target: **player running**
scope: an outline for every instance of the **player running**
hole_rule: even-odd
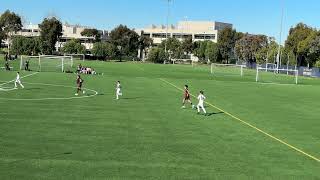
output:
[[[197,107],[198,113],[200,113],[200,109],[202,109],[202,110],[205,114],[205,116],[207,112],[206,111],[204,107],[204,102],[206,98],[204,95],[204,92],[202,91],[201,90],[198,96],[198,100],[199,100]]]
[[[121,87],[120,81],[117,81],[116,86],[116,99],[119,100],[119,96],[122,96]]]
[[[18,83],[23,89],[24,87],[21,82],[20,74],[18,71],[17,74],[15,82],[15,89],[19,88],[17,86]]]
[[[85,94],[85,91],[83,91],[82,90],[82,85],[84,81],[80,76],[81,75],[77,75],[77,81],[76,79],[77,87],[77,93],[74,95],[78,96],[81,91],[82,91],[83,94]]]
[[[184,90],[184,96],[182,104],[182,107],[184,110],[186,102],[189,102],[191,105],[193,110],[194,108],[194,106],[191,100],[191,96],[188,88],[188,85],[185,85]]]

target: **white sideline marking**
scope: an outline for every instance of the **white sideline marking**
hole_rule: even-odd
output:
[[[208,102],[205,102],[205,103],[214,108],[222,112],[236,120],[242,122],[240,123],[244,124],[249,127],[252,128],[257,131],[271,138],[276,141],[280,142],[281,144],[285,145],[290,148],[318,162],[320,162],[320,159],[308,153],[307,153],[300,149],[270,134],[255,126],[239,118],[224,110]],[[174,87],[179,90],[183,91],[184,90],[164,79],[160,78],[160,80]],[[192,93],[191,96],[195,97],[196,98]]]

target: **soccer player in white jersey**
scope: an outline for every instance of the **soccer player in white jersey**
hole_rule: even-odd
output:
[[[120,81],[117,81],[116,86],[116,99],[119,100],[119,96],[122,96],[121,87]]]
[[[23,89],[24,87],[21,82],[20,74],[18,71],[17,74],[15,81],[15,89],[17,89],[17,84],[19,84]]]
[[[202,110],[206,115],[206,111],[204,107],[204,102],[206,98],[204,95],[204,92],[202,91],[200,91],[200,94],[199,94],[197,99],[199,100],[197,107],[198,113],[200,113],[200,109],[202,109]]]

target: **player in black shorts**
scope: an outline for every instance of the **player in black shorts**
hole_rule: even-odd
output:
[[[77,87],[77,93],[74,95],[78,96],[81,91],[82,91],[83,94],[86,92],[81,90],[83,89],[82,88],[83,82],[84,82],[82,78],[81,79],[80,75],[77,75],[77,81],[76,79]]]

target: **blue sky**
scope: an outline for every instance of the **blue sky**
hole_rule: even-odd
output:
[[[303,22],[315,27],[320,27],[320,0],[222,0],[173,0],[171,7],[170,23],[174,24],[178,21],[186,18],[189,20],[214,20],[232,23],[238,31],[247,32],[255,34],[264,34],[279,38],[281,10],[282,3],[285,8],[283,40],[286,38],[289,28],[299,22]],[[165,24],[166,20],[166,0],[0,0],[0,12],[9,9],[16,12],[22,16],[25,22],[40,23],[45,16],[52,15],[56,15],[64,22],[72,24],[80,24],[108,30],[113,28],[119,24],[125,24],[132,28],[141,28],[153,24]]]

